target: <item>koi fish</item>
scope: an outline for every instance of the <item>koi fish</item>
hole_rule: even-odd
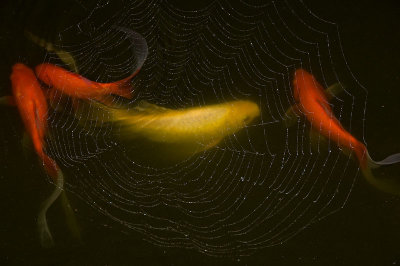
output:
[[[388,165],[400,162],[400,153],[394,154],[379,162],[372,160],[365,145],[359,141],[347,131],[343,127],[340,122],[336,118],[329,104],[327,96],[322,87],[312,75],[303,69],[299,69],[295,71],[293,82],[294,94],[294,98],[297,102],[296,109],[307,118],[312,125],[313,129],[318,131],[322,135],[337,143],[338,146],[354,153],[358,161],[363,174],[367,181],[384,191],[395,194],[400,194],[400,187],[391,180],[374,178],[371,172],[371,168],[376,168],[382,165]]]
[[[63,191],[64,178],[62,172],[54,160],[45,153],[45,136],[47,132],[47,104],[45,96],[37,79],[32,69],[21,63],[18,63],[13,65],[11,78],[13,97],[6,96],[8,103],[16,105],[18,109],[26,129],[32,141],[36,153],[43,163],[43,166],[48,175],[54,180],[56,186],[50,197],[43,202],[37,220],[40,239],[43,246],[48,247],[53,245],[53,239],[47,224],[46,214],[48,209]],[[71,225],[72,230],[75,236],[79,235],[74,217],[68,203],[64,203],[64,207],[66,212],[68,221]]]
[[[75,98],[84,99],[95,99],[99,101],[103,101],[103,97],[112,94],[130,99],[132,98],[131,91],[131,86],[129,82],[140,70],[147,56],[148,52],[147,42],[139,33],[120,27],[114,27],[119,30],[128,33],[130,38],[133,40],[135,49],[134,52],[136,60],[136,67],[130,76],[118,81],[109,83],[101,83],[90,80],[76,73],[71,72],[61,67],[48,63],[44,63],[36,66],[35,71],[38,78],[49,86],[60,91],[65,94]]]
[[[142,137],[154,142],[170,144],[186,144],[192,147],[192,154],[209,149],[217,144],[225,137],[233,134],[251,123],[260,114],[260,110],[257,104],[250,101],[235,101],[208,106],[174,110],[162,107],[143,101],[134,108],[130,110],[114,108],[97,104],[98,110],[107,112],[103,117],[103,121],[116,123],[120,125],[120,134],[128,138]],[[100,115],[95,111],[95,116]]]
[[[38,156],[43,162],[44,170],[53,178],[57,177],[59,169],[57,165],[44,151],[45,143],[44,139],[47,129],[47,104],[45,96],[33,71],[28,67],[20,63],[18,63],[13,66],[12,73],[10,77],[12,85],[13,98],[22,119],[25,127],[33,143],[34,148]]]

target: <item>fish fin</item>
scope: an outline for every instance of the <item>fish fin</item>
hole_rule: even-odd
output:
[[[50,232],[47,221],[47,211],[50,207],[63,191],[64,179],[63,175],[61,170],[59,170],[55,179],[55,187],[53,191],[49,197],[43,202],[38,215],[37,219],[37,223],[39,234],[40,241],[42,246],[48,248],[54,246],[54,243],[51,232]]]
[[[124,81],[126,80],[116,82],[108,85],[108,87],[110,90],[111,94],[114,94],[127,99],[132,99],[133,95],[132,94],[132,86],[129,81],[131,79]]]
[[[302,115],[300,104],[296,104],[292,106],[285,112],[285,115],[283,119],[283,122],[286,128],[291,127],[295,124]]]
[[[369,183],[378,189],[389,194],[400,195],[400,180],[395,178],[375,178],[372,173],[371,169],[376,168],[383,165],[388,165],[398,163],[400,162],[400,153],[394,154],[389,156],[383,160],[378,162],[371,159],[371,158],[367,150],[366,155],[367,162],[365,165],[361,164],[361,170],[364,176],[368,183]]]
[[[24,33],[25,37],[26,37],[35,44],[43,48],[49,52],[53,52],[54,51],[54,47],[53,47],[52,43],[46,41],[38,36],[34,34],[29,31],[25,30]]]
[[[61,193],[60,200],[61,198],[61,202],[66,218],[66,222],[69,229],[71,233],[73,238],[79,241],[81,241],[81,234],[75,214],[71,206],[67,196],[65,190]]]
[[[118,30],[127,34],[127,38],[131,38],[132,42],[134,49],[133,48],[133,53],[135,56],[136,61],[136,65],[134,70],[129,79],[129,80],[135,76],[139,71],[142,67],[147,57],[148,53],[148,47],[146,39],[140,34],[139,33],[132,30],[124,27],[114,26],[113,28],[117,29]]]
[[[51,42],[49,42],[42,38],[26,30],[25,31],[24,33],[27,38],[40,47],[44,48],[47,52],[55,53],[64,64],[72,71],[76,73],[80,72],[79,71],[75,60],[73,56],[68,52],[61,49],[56,48]]]
[[[132,86],[129,81],[138,74],[144,63],[147,57],[148,53],[148,46],[146,41],[144,37],[138,33],[130,29],[118,26],[114,26],[114,28],[118,30],[127,34],[126,38],[130,38],[132,40],[134,57],[136,61],[135,67],[131,74],[127,77],[119,81],[117,81],[112,83],[104,84],[110,86],[111,93],[128,99],[132,99]]]
[[[170,109],[153,104],[148,102],[144,100],[140,101],[133,109],[135,111],[148,114],[155,114],[162,113],[167,111],[171,111],[173,109]]]
[[[57,49],[54,50],[54,51],[63,63],[72,71],[76,73],[79,73],[79,70],[74,58],[69,52],[63,50]]]
[[[45,171],[50,177],[54,179],[57,178],[58,175],[60,170],[56,162],[51,158],[43,151],[39,155],[42,165]]]
[[[344,91],[345,87],[341,84],[340,83],[336,83],[328,87],[325,91],[325,95],[326,95],[328,100],[330,100],[339,94]]]
[[[361,168],[363,176],[364,176],[368,183],[369,183],[378,189],[384,192],[395,195],[400,195],[400,180],[393,178],[375,178],[369,166],[363,168]]]
[[[16,104],[13,96],[3,96],[1,97],[0,98],[0,105],[12,106],[16,106]]]
[[[372,160],[368,153],[367,152],[368,163],[371,168],[377,168],[383,165],[388,165],[395,164],[400,162],[400,153],[393,154],[380,161],[376,161]]]

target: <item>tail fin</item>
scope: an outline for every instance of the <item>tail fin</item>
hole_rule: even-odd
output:
[[[371,159],[370,155],[366,151],[367,163],[365,166],[361,166],[362,173],[368,182],[380,190],[388,193],[396,195],[400,195],[400,180],[393,178],[375,178],[372,173],[371,169],[377,168],[383,165],[388,165],[398,163],[400,162],[400,153],[394,154],[389,156],[381,161],[375,161]]]
[[[51,195],[42,203],[42,206],[38,215],[37,223],[39,234],[40,239],[42,246],[48,248],[53,246],[54,244],[53,240],[52,235],[48,227],[46,215],[49,208],[53,203],[59,196],[63,190],[64,180],[63,173],[59,170],[57,174],[56,178],[52,178],[55,180],[55,188]]]
[[[66,222],[69,229],[74,239],[81,241],[81,235],[77,220],[76,219],[75,214],[70,204],[67,196],[65,192],[65,190],[61,195],[61,200],[64,211],[66,218]]]
[[[372,168],[377,168],[380,166],[385,165],[389,165],[393,164],[398,163],[400,162],[400,153],[393,154],[387,157],[383,160],[379,161],[376,161],[372,160],[367,151],[367,157],[369,166]]]
[[[136,75],[136,73],[133,73],[133,74],[122,80],[112,83],[107,86],[112,94],[114,94],[128,99],[132,99],[132,87],[129,81],[133,78],[134,74]]]
[[[131,75],[119,81],[111,83],[105,84],[104,85],[108,85],[111,90],[111,93],[115,94],[119,96],[131,99],[132,97],[131,93],[132,87],[128,82],[139,72],[143,65],[147,57],[148,53],[148,48],[147,43],[144,37],[138,33],[134,31],[127,28],[121,27],[113,27],[118,30],[127,34],[127,38],[131,39],[133,47],[133,54],[135,58],[136,62],[135,67]]]

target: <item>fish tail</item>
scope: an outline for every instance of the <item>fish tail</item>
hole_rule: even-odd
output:
[[[46,215],[49,208],[59,196],[63,190],[64,180],[63,174],[61,170],[59,170],[58,169],[56,178],[54,178],[55,182],[55,188],[52,193],[42,204],[42,206],[39,212],[37,220],[37,224],[38,228],[40,241],[43,247],[44,247],[48,248],[53,246],[54,244],[53,238],[48,226],[47,221]]]
[[[45,170],[48,175],[54,179],[57,179],[59,174],[60,169],[59,168],[55,161],[48,156],[46,155],[44,151],[41,151],[39,155],[42,160],[42,163]]]
[[[110,86],[111,92],[111,93],[128,99],[132,99],[133,98],[132,91],[132,86],[128,81],[124,83],[117,83]]]
[[[398,163],[400,162],[400,153],[393,154],[380,161],[376,161],[372,160],[367,151],[367,155],[368,163],[369,164],[371,168],[377,168],[383,165],[389,165],[393,164]]]
[[[75,216],[74,210],[72,208],[69,202],[69,200],[65,192],[65,190],[61,195],[61,201],[64,211],[67,225],[74,239],[81,241],[81,234],[77,220]]]
[[[131,79],[137,74],[139,70],[137,70],[129,76],[123,79],[122,80],[107,84],[108,87],[111,93],[128,99],[132,99],[132,86],[130,83]]]
[[[377,178],[373,175],[371,170],[379,167],[383,165],[388,165],[400,162],[400,153],[394,154],[388,157],[381,161],[374,161],[370,156],[367,150],[365,148],[364,158],[365,158],[364,163],[360,163],[361,168],[363,175],[370,184],[382,191],[392,194],[396,195],[400,195],[400,181],[393,178]]]

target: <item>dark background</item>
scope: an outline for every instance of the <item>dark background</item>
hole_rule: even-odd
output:
[[[57,239],[65,239],[64,243],[59,243],[54,249],[46,250],[41,249],[37,240],[34,218],[36,214],[37,205],[46,195],[38,192],[44,188],[50,189],[51,185],[40,179],[41,171],[33,160],[25,160],[14,147],[21,137],[22,124],[13,122],[16,116],[6,109],[1,110],[6,129],[1,131],[1,136],[4,141],[1,152],[0,199],[1,220],[0,225],[0,264],[5,265],[232,265],[400,265],[400,198],[379,192],[371,187],[361,178],[357,179],[351,195],[343,209],[309,228],[282,245],[261,250],[252,256],[239,259],[213,258],[194,251],[179,249],[165,249],[148,244],[137,236],[127,235],[103,226],[97,221],[85,217],[96,217],[91,208],[83,208],[79,211],[85,213],[81,222],[85,235],[83,243],[78,244],[56,223],[50,225]],[[358,81],[368,90],[365,137],[371,156],[378,159],[400,151],[400,108],[399,104],[400,96],[400,4],[396,1],[304,1],[311,11],[319,17],[337,24],[347,62]],[[2,31],[0,37],[3,53],[17,48],[12,46],[13,27],[27,23],[22,19],[30,14],[37,2],[33,1],[17,1],[8,4],[2,3],[1,12]],[[0,67],[3,74],[0,78],[2,96],[8,93],[8,78],[12,62],[5,61]],[[398,168],[382,169],[382,176],[387,172],[400,176]],[[54,217],[63,215],[60,210],[54,210],[49,215],[49,221]],[[71,194],[71,201],[79,201]],[[57,16],[53,13],[48,16]]]

